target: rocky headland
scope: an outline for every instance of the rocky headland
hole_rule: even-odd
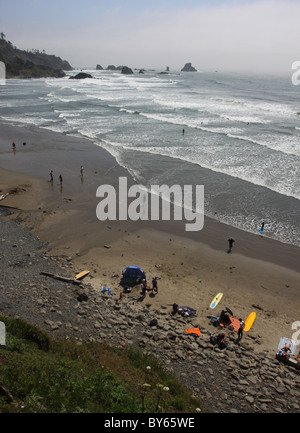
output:
[[[37,50],[29,51],[21,50],[13,46],[11,42],[6,40],[4,35],[2,32],[0,42],[0,61],[4,63],[6,68],[6,78],[32,78],[55,77],[59,78],[65,76],[65,71],[70,71],[74,68],[66,60],[62,60],[61,58],[54,55],[47,55],[44,50],[42,51]]]

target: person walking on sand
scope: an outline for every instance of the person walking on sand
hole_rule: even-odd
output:
[[[241,318],[239,319],[240,325],[240,326],[238,330],[238,341],[242,339],[243,335],[244,325],[245,327],[245,323]]]
[[[154,277],[152,280],[152,292],[156,291],[154,292],[158,293],[158,286],[157,277]]]
[[[229,244],[229,248],[228,253],[231,253],[232,248],[233,244],[235,241],[233,238],[229,238],[228,240]]]

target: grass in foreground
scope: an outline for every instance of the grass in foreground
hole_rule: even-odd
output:
[[[8,319],[0,316],[0,320],[6,324],[6,346],[0,346],[0,413],[150,413],[161,412],[166,413],[195,412],[200,406],[199,400],[195,399],[177,380],[174,375],[166,372],[154,358],[145,356],[140,351],[129,349],[117,349],[101,343],[88,343],[80,345],[66,341],[53,340],[43,331],[19,319]],[[10,402],[9,394],[13,398]]]

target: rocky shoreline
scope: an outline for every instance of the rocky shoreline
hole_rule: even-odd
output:
[[[208,317],[185,318],[177,314],[172,315],[172,305],[161,305],[160,309],[151,307],[151,295],[141,302],[138,288],[125,295],[119,301],[121,289],[119,285],[120,275],[107,276],[103,274],[103,281],[107,278],[116,280],[110,295],[100,290],[95,290],[89,282],[93,277],[92,272],[79,286],[42,275],[42,271],[71,278],[81,269],[74,269],[71,257],[55,257],[49,254],[47,247],[27,229],[18,224],[23,218],[21,214],[17,215],[4,208],[0,208],[1,223],[0,228],[0,255],[4,277],[0,284],[0,314],[10,317],[19,317],[44,329],[54,338],[61,338],[76,341],[105,341],[120,348],[132,346],[157,357],[165,368],[175,373],[179,380],[192,390],[192,393],[202,400],[204,410],[222,413],[300,413],[300,371],[281,363],[271,356],[264,356],[263,352],[255,353],[252,346],[260,344],[259,338],[246,336],[236,345],[236,334],[226,330],[229,346],[225,349],[221,350],[210,343],[210,336],[219,332],[211,325]],[[196,326],[201,329],[201,337],[187,334],[183,331]],[[157,326],[149,326],[152,319],[157,319]],[[79,295],[84,293],[88,300],[82,301]]]

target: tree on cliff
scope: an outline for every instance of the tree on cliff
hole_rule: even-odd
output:
[[[66,61],[54,55],[47,55],[44,50],[41,53],[38,49],[32,52],[21,50],[13,46],[11,42],[5,40],[5,36],[2,31],[0,34],[0,61],[4,62],[6,66],[6,74],[7,78],[16,78],[14,77],[27,78],[54,77],[62,77],[66,74],[62,71],[69,71],[73,69],[71,65]]]

